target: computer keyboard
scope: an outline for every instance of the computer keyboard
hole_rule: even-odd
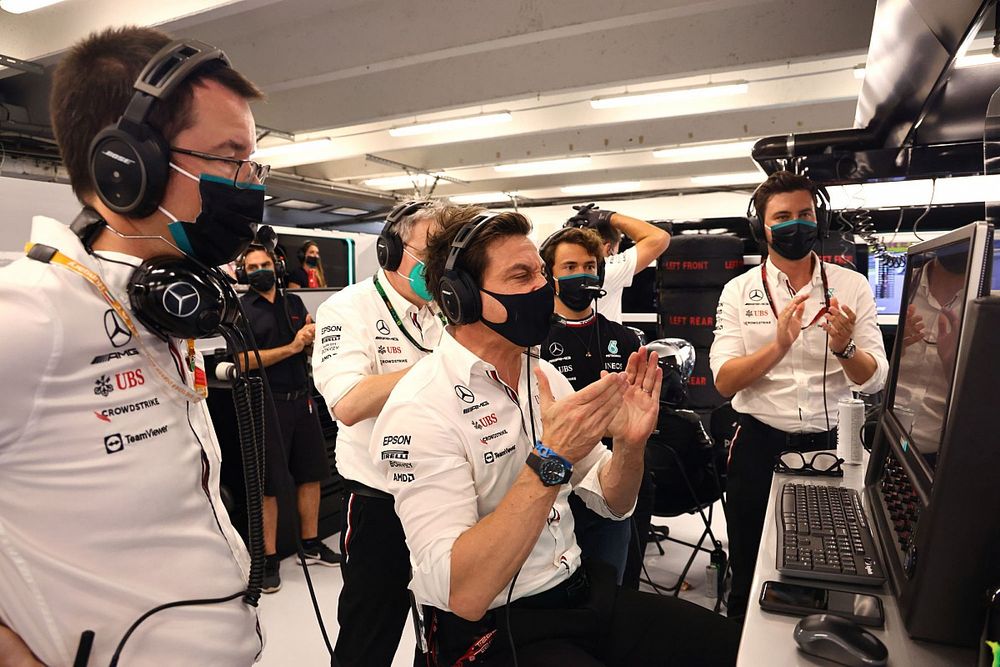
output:
[[[799,483],[786,483],[782,486],[777,508],[777,570],[789,576],[868,585],[880,585],[886,580],[859,494],[855,490],[831,486]]]

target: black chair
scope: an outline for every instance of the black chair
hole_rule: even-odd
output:
[[[688,410],[675,410],[663,405],[661,409],[657,432],[652,435],[646,446],[645,463],[656,488],[652,515],[665,518],[698,513],[704,523],[704,529],[696,544],[671,537],[667,526],[651,525],[650,534],[662,556],[664,552],[661,542],[666,540],[691,548],[691,553],[675,584],[665,587],[650,583],[660,590],[670,591],[679,596],[683,583],[699,552],[710,554],[721,552],[721,559],[725,561],[725,554],[711,527],[715,502],[722,500],[723,492],[719,470],[725,466],[725,449],[718,447],[706,432],[698,414]],[[725,571],[725,564],[721,563],[719,575],[720,591]],[[704,544],[709,539],[711,548]]]

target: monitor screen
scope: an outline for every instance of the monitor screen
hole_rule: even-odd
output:
[[[882,316],[898,316],[903,290],[905,268],[906,250],[913,242],[905,241],[901,242],[886,243],[887,255],[877,256],[869,255],[868,279],[875,299],[877,315]]]
[[[992,276],[991,291],[995,294],[1000,293],[1000,237],[994,239],[993,244],[992,269]]]
[[[971,239],[962,239],[926,251],[910,253],[902,280],[906,287],[906,308],[897,337],[898,353],[895,388],[891,406],[892,413],[906,433],[911,447],[922,457],[933,472],[941,442],[952,385],[961,326],[969,285]]]
[[[354,240],[350,238],[333,238],[325,236],[316,235],[308,239],[318,246],[326,284],[328,288],[342,288],[355,282],[355,255]],[[277,241],[279,254],[283,254],[286,259],[286,270],[290,272],[300,266],[298,253],[307,238],[303,236],[291,234],[279,234]]]

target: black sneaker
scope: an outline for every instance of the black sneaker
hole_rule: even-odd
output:
[[[319,541],[313,543],[307,543],[303,544],[303,548],[306,564],[316,564],[329,567],[338,566],[341,564],[342,556],[328,547],[323,543]],[[301,560],[295,561],[301,565]]]
[[[262,585],[262,593],[274,593],[281,589],[280,568],[280,559],[275,555],[271,556],[266,556],[263,582]]]

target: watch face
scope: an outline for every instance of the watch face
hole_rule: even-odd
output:
[[[561,462],[553,459],[543,459],[539,468],[539,474],[541,479],[545,485],[550,486],[556,485],[562,483],[565,475],[565,468]]]

